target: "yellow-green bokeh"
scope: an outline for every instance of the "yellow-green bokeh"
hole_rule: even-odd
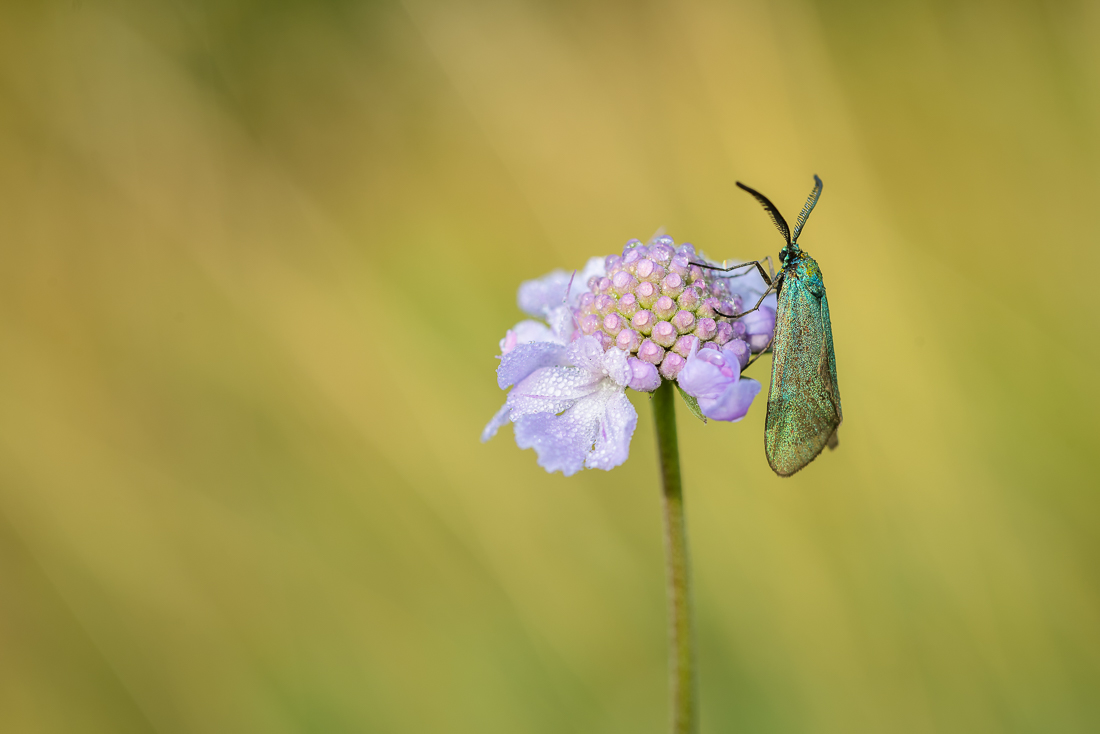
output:
[[[1100,276],[1100,12],[1089,2],[533,2],[324,2],[63,0],[3,5],[0,27],[0,732],[656,733],[666,730],[665,612],[658,490],[647,399],[627,464],[614,471],[547,476],[505,431],[485,446],[477,435],[504,398],[494,379],[496,342],[518,318],[517,284],[664,228],[719,258],[775,255],[780,239],[735,179],[759,188],[792,215],[820,173],[825,193],[802,239],[827,276],[845,418],[840,447],[788,481],[772,476],[762,452],[763,401],[740,424],[700,424],[680,414],[706,732],[939,733],[1100,731],[1100,450],[1096,285]]]

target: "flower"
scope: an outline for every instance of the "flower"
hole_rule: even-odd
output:
[[[536,450],[540,467],[570,475],[583,468],[612,469],[626,460],[638,413],[624,393],[628,387],[639,392],[653,392],[666,380],[677,380],[684,391],[697,399],[703,414],[716,420],[735,421],[743,417],[761,386],[755,380],[739,378],[751,352],[767,348],[774,330],[774,302],[740,318],[746,304],[754,305],[766,286],[757,273],[748,278],[743,271],[730,275],[698,266],[708,262],[687,242],[677,247],[671,237],[659,236],[646,245],[631,239],[620,255],[591,258],[582,270],[571,273],[559,270],[520,285],[517,301],[522,310],[539,320],[520,321],[500,342],[499,386],[510,391],[503,406],[482,431],[482,441],[490,440],[505,423],[512,422],[518,446]]]

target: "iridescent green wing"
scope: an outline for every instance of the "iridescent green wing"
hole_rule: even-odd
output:
[[[835,432],[841,421],[841,412],[827,301],[823,292],[820,297],[813,294],[795,274],[791,273],[784,280],[778,302],[772,373],[765,430],[765,449],[771,467],[779,476],[789,476],[807,465],[828,445],[835,442]]]
[[[834,351],[830,317],[827,296],[822,295],[820,299],[823,327],[824,342],[820,362],[822,379],[834,403],[838,427],[843,418]],[[838,444],[835,426],[828,442],[829,449],[835,449]]]

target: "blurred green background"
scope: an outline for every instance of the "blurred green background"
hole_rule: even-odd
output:
[[[826,190],[802,241],[827,275],[845,417],[840,448],[788,481],[772,476],[762,450],[763,401],[738,425],[701,424],[680,413],[700,645],[703,732],[1100,732],[1100,450],[1096,284],[1100,269],[1100,6],[1093,2],[550,2],[529,0],[362,2],[68,0],[3,4],[0,31],[0,732],[263,732],[654,733],[666,730],[665,606],[658,490],[647,399],[635,395],[641,418],[628,464],[614,471],[547,476],[507,430],[484,446],[478,432],[504,399],[495,382],[497,341],[517,319],[517,284],[664,228],[719,258],[776,255],[780,238],[735,179],[762,189],[791,217],[820,173]]]

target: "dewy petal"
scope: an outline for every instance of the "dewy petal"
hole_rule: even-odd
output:
[[[539,456],[539,465],[551,472],[561,470],[567,477],[584,467],[609,470],[623,463],[628,456],[630,442],[637,423],[637,414],[622,388],[609,379],[603,378],[590,387],[590,391],[582,397],[568,402],[573,403],[558,415],[548,412],[515,415],[518,411],[513,411],[517,444],[522,448],[534,448]],[[513,393],[519,391],[525,386],[519,385]]]
[[[501,426],[507,423],[511,417],[509,415],[511,408],[506,402],[485,427],[482,432],[481,437],[481,442],[486,442],[495,436]]]
[[[561,344],[567,344],[577,327],[575,320],[575,311],[567,305],[560,305],[555,308],[550,309],[546,317],[550,326],[548,330],[550,335],[549,341],[555,341]]]
[[[504,389],[523,380],[537,370],[546,367],[566,364],[566,357],[567,347],[551,342],[534,342],[526,344],[519,344],[511,351],[501,357],[501,364],[497,367],[498,385]]]
[[[629,452],[629,444],[637,423],[637,413],[623,392],[633,375],[627,353],[614,347],[605,352],[598,339],[586,336],[573,341],[565,350],[566,365],[537,369],[517,384],[508,396],[509,418],[514,422],[517,444],[522,448],[534,448],[539,456],[539,464],[549,471],[560,471],[568,476],[585,467],[609,470],[625,461]]]
[[[603,376],[572,366],[556,366],[539,369],[523,380],[508,394],[507,403],[512,408],[511,419],[516,422],[522,416],[542,413],[559,414],[571,407],[579,400],[589,396],[597,390],[600,382],[604,380]]]
[[[559,340],[552,330],[542,323],[534,320],[524,320],[514,326],[500,343],[501,355],[507,354],[520,344],[535,342],[565,342]]]
[[[566,356],[568,363],[600,377],[604,374],[604,350],[600,340],[593,336],[582,336],[568,344]]]
[[[561,305],[570,281],[572,274],[561,269],[557,269],[540,278],[523,282],[519,287],[517,301],[519,308],[530,315],[545,318],[551,309]]]
[[[636,411],[622,390],[605,389],[609,395],[603,403],[597,439],[593,450],[588,456],[585,463],[586,468],[610,470],[624,463],[628,457],[630,441],[636,428],[638,417]],[[595,402],[596,397],[584,402]]]
[[[588,444],[585,436],[572,430],[572,426],[562,423],[560,417],[549,413],[541,413],[522,417],[516,420],[514,428],[517,445],[521,448],[534,448],[538,456],[538,464],[549,472],[560,471],[566,476],[570,476],[583,468]]]
[[[633,376],[633,372],[628,361],[629,354],[613,346],[604,353],[602,361],[602,368],[604,373],[613,381],[618,385],[624,387],[628,384]]]
[[[541,278],[524,282],[520,286],[517,299],[519,307],[529,315],[546,318],[550,311],[566,302],[566,296],[568,291],[568,304],[574,306],[582,293],[587,291],[587,281],[594,276],[603,276],[605,272],[604,258],[594,257],[589,259],[584,268],[574,273],[558,269]]]

